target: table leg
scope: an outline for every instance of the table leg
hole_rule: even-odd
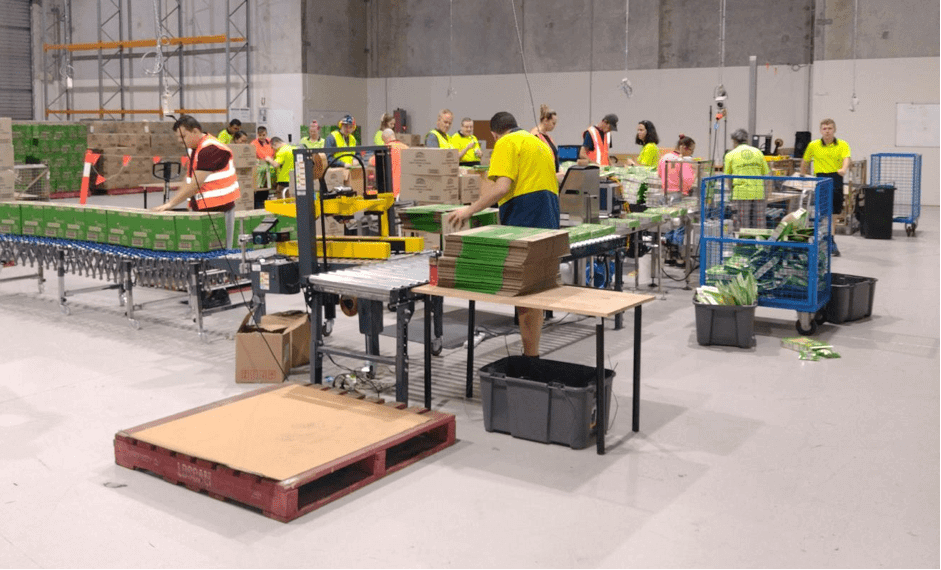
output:
[[[322,384],[323,376],[323,354],[318,350],[322,343],[323,323],[323,294],[316,290],[311,296],[311,321],[313,332],[311,336],[310,357],[311,355],[310,376],[310,381],[314,384]]]
[[[596,434],[597,454],[601,455],[605,453],[605,434],[607,426],[607,416],[605,408],[605,379],[604,356],[604,319],[599,317],[596,326]]]
[[[623,256],[620,250],[617,250],[614,255],[615,272],[614,281],[614,290],[618,292],[623,292]],[[615,317],[614,329],[619,330],[623,329],[623,313],[618,313]]]
[[[475,308],[476,302],[471,299],[468,303],[468,344],[466,382],[466,397],[471,398],[473,395],[474,349],[475,350],[474,342],[475,332]]]
[[[642,305],[638,305],[634,311],[634,339],[633,372],[633,391],[632,414],[632,431],[639,432],[640,395],[641,345]]]
[[[426,295],[424,298],[424,405],[426,409],[431,409],[431,366],[432,348],[431,344],[432,318],[432,307],[436,304],[434,298]]]
[[[396,309],[396,325],[397,329],[396,342],[396,401],[401,402],[408,403],[408,393],[409,389],[408,382],[409,378],[407,345],[408,341],[408,326],[412,312],[411,303],[400,303]]]

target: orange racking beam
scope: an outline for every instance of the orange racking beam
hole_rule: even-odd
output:
[[[70,109],[60,110],[46,109],[46,116],[58,114],[73,115],[127,115],[144,114],[163,115],[163,111],[159,109],[111,110],[106,109],[90,110],[80,110]],[[175,109],[174,114],[186,114],[190,115],[197,114],[224,114],[228,112],[224,109]]]
[[[43,44],[45,51],[64,50],[73,51],[87,51],[101,49],[111,49],[156,47],[157,43],[156,39],[138,40],[64,44]],[[161,45],[191,45],[221,43],[226,43],[226,38],[225,34],[214,35],[192,36],[164,38]],[[244,38],[228,38],[232,42],[245,42]]]

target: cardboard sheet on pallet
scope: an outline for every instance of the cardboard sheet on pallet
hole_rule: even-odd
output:
[[[225,465],[233,469],[279,480],[284,480],[299,475],[313,466],[322,465],[370,447],[412,428],[433,421],[433,417],[413,413],[324,391],[319,387],[289,384],[276,390],[168,420],[134,433],[136,439],[180,453]]]

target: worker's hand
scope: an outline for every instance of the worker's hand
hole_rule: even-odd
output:
[[[475,154],[477,158],[481,158],[482,156],[482,150],[478,148],[478,149],[475,150]]]
[[[466,206],[456,210],[455,210],[446,215],[445,219],[448,229],[454,229],[459,228],[471,217],[472,213],[470,206]]]
[[[165,203],[163,204],[152,208],[152,211],[159,212],[167,211],[171,209],[169,203]]]

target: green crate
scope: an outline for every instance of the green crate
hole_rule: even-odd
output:
[[[197,252],[204,252],[223,249],[226,235],[224,213],[193,212],[179,213],[175,216],[175,225],[178,251]]]
[[[0,202],[0,234],[13,235],[20,235],[22,231],[21,204],[14,202]]]
[[[130,246],[132,234],[140,225],[140,215],[139,211],[124,209],[109,209],[107,212],[107,223],[108,227],[107,238],[107,243],[114,245]]]
[[[84,221],[86,234],[85,239],[87,241],[101,243],[108,243],[108,210],[102,207],[86,206],[84,209]]]

